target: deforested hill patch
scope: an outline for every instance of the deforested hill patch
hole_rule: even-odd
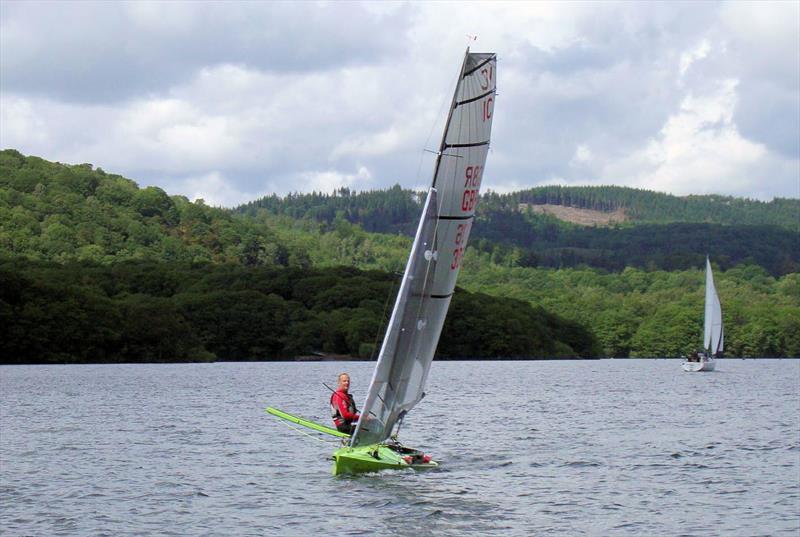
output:
[[[490,211],[518,211],[521,203],[527,206],[544,206],[551,205],[610,213],[622,209],[629,223],[704,223],[728,225],[773,225],[800,233],[800,199],[776,198],[770,201],[765,201],[712,194],[679,196],[641,189],[615,186],[564,186],[557,185],[539,187],[503,194],[488,192],[482,198],[483,209]]]
[[[629,220],[627,216],[624,208],[618,208],[612,211],[604,211],[591,209],[587,209],[551,204],[543,204],[539,205],[524,203],[518,204],[518,211],[525,212],[529,210],[534,213],[551,215],[563,221],[584,226],[605,226],[622,223]]]

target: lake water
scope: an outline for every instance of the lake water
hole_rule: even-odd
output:
[[[443,466],[427,473],[391,472],[353,477],[332,477],[329,458],[337,444],[300,434],[263,411],[268,404],[328,424],[328,393],[322,382],[333,384],[339,370],[350,371],[356,401],[363,402],[372,371],[372,363],[242,363],[147,365],[9,366],[0,369],[0,535],[255,535],[468,535],[765,535],[800,535],[800,360],[721,360],[713,373],[683,373],[677,360],[605,360],[601,361],[434,362],[426,398],[409,415],[400,436],[405,443],[431,452]]]

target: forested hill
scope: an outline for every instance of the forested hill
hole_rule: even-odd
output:
[[[362,271],[341,258],[312,262],[310,253],[322,250],[309,243],[320,236],[318,231],[302,234],[300,240],[279,223],[254,219],[166,193],[157,187],[139,188],[135,182],[87,165],[62,165],[9,150],[0,152],[0,363],[124,362],[289,359],[296,356],[333,354],[364,358],[373,357],[397,288],[397,275],[387,270]],[[442,335],[443,346],[437,357],[590,357],[602,352],[592,333],[581,325],[523,301],[458,290]],[[398,260],[407,254],[405,241],[388,243],[387,254]],[[332,240],[347,243],[346,236],[332,235]],[[482,330],[471,329],[472,323],[480,324]]]
[[[62,262],[71,261],[91,261],[105,264],[144,259],[185,263],[230,263],[250,266],[289,265],[308,266],[303,250],[290,251],[269,228],[221,209],[206,206],[202,201],[190,202],[185,196],[170,196],[158,187],[140,188],[134,181],[93,168],[91,164],[69,165],[54,163],[35,157],[27,157],[14,150],[0,151],[0,252],[7,255]]]
[[[331,232],[345,224],[357,224],[366,232],[412,235],[420,209],[420,195],[396,186],[387,190],[355,193],[343,188],[332,194],[316,193],[266,197],[232,211],[204,206],[203,201],[191,202],[183,196],[170,196],[158,187],[139,188],[135,182],[85,164],[68,166],[7,150],[0,153],[0,224],[0,249],[7,254],[60,261],[85,260],[107,263],[131,259],[156,259],[173,262],[232,263],[248,266],[309,266],[311,253],[303,243],[289,244],[280,226],[266,224],[253,217],[262,211]],[[552,187],[505,195],[487,193],[480,202],[471,242],[472,247],[491,256],[495,263],[508,266],[561,268],[586,266],[618,272],[628,267],[668,270],[686,270],[703,266],[707,253],[723,270],[742,264],[757,264],[775,276],[796,272],[800,266],[800,243],[797,229],[800,200],[776,200],[770,203],[703,196],[684,198],[618,187],[575,188]],[[564,203],[598,209],[625,208],[643,217],[609,227],[573,225],[531,210],[531,202]],[[706,222],[680,221],[685,212],[709,215]],[[669,222],[655,223],[658,214],[673,214]],[[727,224],[727,220],[751,223]]]
[[[363,194],[307,195],[268,199],[273,208],[229,210],[210,207],[94,168],[91,164],[63,165],[9,150],[0,152],[0,363],[43,361],[137,361],[289,359],[296,355],[324,353],[370,356],[386,320],[411,241],[403,225],[413,228],[419,211],[417,195],[399,188]],[[739,226],[717,223],[629,223],[605,228],[581,227],[526,210],[492,210],[489,198],[474,228],[437,357],[484,357],[677,356],[698,348],[702,332],[704,255],[710,253],[723,308],[727,353],[732,356],[800,356],[800,275],[797,270],[797,231],[766,224]],[[368,228],[389,225],[391,233],[368,232]]]
[[[769,203],[715,196],[690,196],[685,198],[621,187],[544,187],[501,196],[491,192],[481,196],[471,242],[479,250],[489,253],[497,263],[528,267],[549,267],[556,268],[586,266],[621,272],[627,266],[651,269],[684,270],[703,265],[705,256],[710,255],[723,269],[745,264],[758,264],[775,276],[795,272],[800,268],[800,200],[777,199]],[[330,230],[343,221],[359,225],[368,232],[413,234],[420,209],[421,194],[395,186],[387,190],[356,193],[344,188],[330,194],[316,193],[266,197],[237,208],[243,214],[254,215],[259,211],[323,223]],[[531,208],[543,203],[606,211],[623,211],[630,220],[610,227],[580,226],[561,221],[551,215],[538,213]]]
[[[528,205],[554,205],[606,212],[623,211],[626,221],[633,223],[694,223],[736,225],[773,225],[796,232],[800,230],[800,199],[777,198],[769,202],[715,195],[693,195],[682,197],[647,190],[613,186],[582,187],[544,186],[506,194],[490,192],[482,194],[478,209],[479,216],[500,212],[527,212]],[[355,193],[344,187],[332,193],[291,194],[285,197],[268,196],[238,207],[239,211],[251,213],[260,208],[294,218],[309,218],[330,222],[338,215],[360,224],[368,231],[413,233],[409,225],[415,220],[423,198],[421,194],[396,185],[390,189]]]
[[[186,264],[131,261],[104,266],[89,262],[55,263],[0,259],[0,363],[150,362],[224,360],[285,360],[300,355],[328,353],[366,359],[375,357],[379,338],[388,320],[386,305],[398,288],[393,274],[349,268],[304,269],[285,267],[244,267],[226,264],[209,264],[199,267]],[[528,302],[458,290],[442,333],[438,358],[590,357],[602,353],[593,335],[582,326],[532,306]]]

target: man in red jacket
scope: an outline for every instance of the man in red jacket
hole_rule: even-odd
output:
[[[352,434],[360,415],[354,401],[352,396],[349,392],[350,378],[347,373],[341,373],[338,378],[338,389],[331,396],[330,401],[332,417],[337,429],[341,432]]]

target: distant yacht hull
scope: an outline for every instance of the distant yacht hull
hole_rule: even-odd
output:
[[[700,362],[687,361],[683,361],[682,366],[683,370],[689,372],[712,371],[715,369],[715,360],[712,356],[711,358],[702,358]]]

